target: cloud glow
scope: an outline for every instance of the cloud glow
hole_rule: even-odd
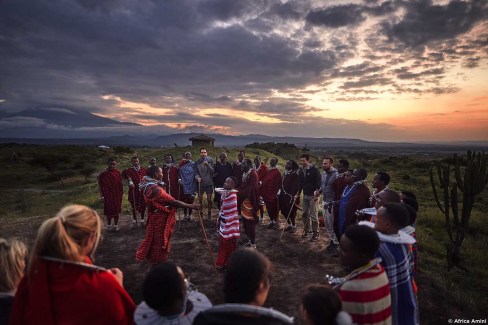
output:
[[[0,129],[7,130],[22,123],[44,127],[51,125],[49,118],[8,115],[24,110],[56,108],[59,112],[84,111],[117,121],[139,123],[151,131],[160,126],[164,132],[187,131],[322,137],[351,137],[383,141],[488,140],[488,132],[484,130],[488,120],[488,3],[482,0],[354,1],[272,0],[268,1],[188,0],[155,2],[130,0],[122,1],[65,0],[62,6],[51,1],[7,0],[0,2],[0,73],[3,82],[0,88],[0,103],[5,112],[0,118]],[[118,125],[114,133],[128,127]]]

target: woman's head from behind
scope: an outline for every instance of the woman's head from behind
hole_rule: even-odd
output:
[[[27,249],[23,242],[16,239],[6,240],[0,237],[0,292],[10,292],[15,290],[24,273],[25,264],[25,260],[27,253]]]
[[[174,315],[182,313],[185,309],[186,301],[187,284],[182,269],[174,264],[172,263],[166,262],[153,267],[146,277],[143,284],[143,292],[144,300],[148,306],[155,310],[160,314],[164,316]]]
[[[96,211],[82,205],[68,205],[60,210],[56,216],[45,221],[40,227],[32,253],[31,262],[35,259],[41,256],[45,256],[81,262],[88,256],[92,257],[100,239],[101,233],[101,223],[100,218]]]
[[[266,256],[254,249],[250,248],[242,248],[235,251],[231,256],[229,260],[224,278],[224,294],[226,303],[241,303],[262,306],[266,300],[271,283],[271,263]]]

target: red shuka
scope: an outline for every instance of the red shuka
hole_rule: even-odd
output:
[[[272,168],[274,169],[269,169],[265,177],[261,179],[262,183],[261,192],[260,192],[265,202],[272,202],[276,201],[277,194],[281,187],[281,172],[276,168]]]
[[[121,213],[121,208],[123,192],[123,187],[121,175],[120,171],[116,169],[106,170],[99,174],[98,179],[99,188],[101,196],[104,197],[104,215],[109,216],[117,216]]]
[[[262,163],[261,163],[258,169],[255,169],[258,177],[258,182],[262,182],[266,175],[268,171],[266,164]],[[262,186],[259,186],[258,189],[258,195],[261,196],[262,196],[261,190],[262,192]]]
[[[128,195],[128,199],[133,209],[137,210],[139,212],[145,211],[145,203],[142,192],[139,189],[139,184],[144,176],[146,175],[146,169],[142,167],[137,171],[132,167],[131,167],[123,171],[122,175],[124,179],[129,179],[133,181],[134,187],[129,187]]]
[[[65,263],[40,260],[33,265],[32,272],[24,277],[19,284],[14,300],[11,313],[10,324],[133,324],[133,316],[135,309],[135,304],[125,290],[117,281],[114,275],[109,271],[101,271],[84,266]],[[90,260],[86,258],[84,263],[91,264]]]
[[[178,177],[179,179],[178,171],[178,167],[174,166],[169,167],[165,165],[164,164],[162,168],[163,174],[163,181],[166,185],[166,190],[171,196],[177,200],[179,199],[179,188]]]
[[[262,162],[257,170],[256,168],[256,172],[258,176],[258,180],[261,181],[263,180],[266,175],[268,171],[267,165],[263,163]]]
[[[145,189],[144,194],[148,209],[148,219],[146,227],[146,236],[139,246],[136,253],[136,260],[139,261],[146,259],[153,264],[161,263],[167,260],[170,250],[170,240],[173,233],[176,222],[175,214],[176,209],[171,207],[167,207],[168,202],[174,201],[174,198],[167,193],[163,188],[158,185],[150,185]]]

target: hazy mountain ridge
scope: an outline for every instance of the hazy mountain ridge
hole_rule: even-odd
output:
[[[57,125],[69,128],[92,127],[122,126],[140,126],[140,124],[128,122],[122,122],[93,114],[86,111],[67,108],[36,108],[34,109],[30,109],[9,113],[2,112],[0,115],[0,120],[10,120],[10,121],[21,118],[34,119],[42,120],[47,124]]]
[[[425,152],[440,152],[451,151],[462,152],[468,150],[488,150],[488,142],[478,141],[459,141],[451,143],[447,142],[443,143],[410,143],[369,141],[358,139],[336,138],[279,137],[255,134],[234,136],[218,134],[207,134],[215,139],[215,146],[222,147],[243,147],[254,142],[263,143],[269,142],[294,144],[300,147],[306,147],[310,149],[321,150],[339,150],[378,151],[388,151],[394,153]],[[190,138],[201,133],[179,133],[168,135],[129,135],[108,137],[59,139],[53,138],[0,138],[0,143],[17,143],[47,145],[89,145],[128,146],[165,147],[180,146],[178,147],[191,145]]]

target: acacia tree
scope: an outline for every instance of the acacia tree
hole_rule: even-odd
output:
[[[85,183],[88,183],[88,179],[96,170],[96,168],[92,166],[86,166],[80,170],[80,174],[84,176],[85,178]]]
[[[54,154],[36,154],[29,163],[32,166],[36,166],[45,168],[50,174],[53,177],[60,181],[63,186],[64,186],[63,178],[68,177],[73,175],[73,173],[68,171],[58,171],[61,166],[70,162],[71,161],[70,157],[66,155]]]

